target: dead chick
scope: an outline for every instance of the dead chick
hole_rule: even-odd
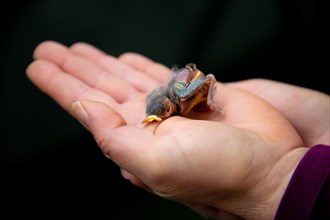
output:
[[[174,69],[171,77],[167,84],[159,87],[148,94],[146,98],[146,110],[142,122],[162,121],[174,115],[179,115],[183,116],[193,109],[197,111],[204,111],[215,110],[222,113],[222,109],[213,102],[213,98],[216,91],[216,80],[213,74],[206,75],[198,69],[197,69],[195,64],[189,63],[184,68],[178,69]]]

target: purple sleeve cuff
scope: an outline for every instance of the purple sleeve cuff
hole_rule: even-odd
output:
[[[291,179],[279,205],[276,215],[275,220],[292,219],[297,219],[301,220],[306,219],[330,219],[330,146],[323,145],[316,145],[307,152],[298,165]]]

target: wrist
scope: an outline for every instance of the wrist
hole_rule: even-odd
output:
[[[295,171],[299,163],[309,149],[305,147],[299,147],[301,148],[296,148],[290,151],[280,158],[269,173],[265,179],[263,186],[262,184],[257,188],[261,189],[261,194],[260,198],[264,200],[258,201],[260,204],[260,219],[274,219],[282,198]]]
[[[261,181],[257,183],[249,190],[245,192],[241,192],[230,196],[226,201],[221,201],[218,205],[214,206],[220,210],[224,210],[235,215],[243,218],[244,219],[254,219],[267,220],[274,219],[281,200],[290,181],[297,166],[308,150],[309,148],[301,147],[292,150],[288,152],[277,161],[268,173]]]
[[[330,184],[330,147],[325,145],[320,144],[310,148],[298,165],[285,191],[278,208],[275,219],[330,219],[330,213],[328,209],[329,205],[329,198],[330,192],[329,188]]]

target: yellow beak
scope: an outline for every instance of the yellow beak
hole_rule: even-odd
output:
[[[163,119],[159,117],[156,115],[146,115],[143,119],[141,123],[150,122],[154,121],[161,122],[162,120]]]

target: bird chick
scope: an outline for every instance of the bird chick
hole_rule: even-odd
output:
[[[204,75],[204,73],[197,69],[195,64],[189,63],[184,68],[178,69],[173,69],[172,75],[168,83],[150,92],[146,98],[146,110],[143,118],[142,123],[156,121],[160,122],[174,115],[181,115],[183,116],[193,109],[198,111],[217,110],[222,112],[221,108],[216,105],[213,101],[213,99],[216,89],[216,80],[213,74]]]

